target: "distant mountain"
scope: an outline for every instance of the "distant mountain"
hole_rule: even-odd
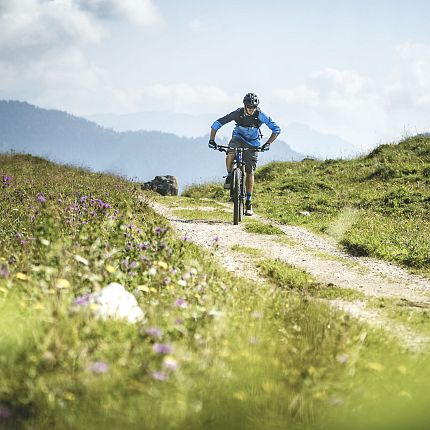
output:
[[[208,133],[211,124],[220,114],[210,114],[192,115],[183,113],[165,112],[140,112],[128,114],[101,114],[89,116],[86,118],[105,127],[111,128],[117,131],[144,130],[148,131],[153,130],[164,132],[173,133],[179,136],[190,137],[202,136]],[[349,158],[358,154],[359,150],[348,142],[335,135],[321,133],[304,124],[296,123],[291,123],[283,127],[282,137],[294,151],[313,157],[322,159],[333,158]],[[221,129],[217,135],[226,137],[231,134],[232,123]]]
[[[360,151],[353,145],[335,135],[320,133],[303,124],[297,123],[292,123],[288,125],[285,138],[294,150],[306,155],[322,159],[350,158],[358,155]]]
[[[138,112],[127,114],[100,114],[87,116],[86,118],[104,127],[111,128],[117,131],[158,131],[176,134],[177,136],[190,137],[195,137],[205,135],[210,131],[210,126],[217,118],[217,114],[208,114],[194,115],[182,113],[164,112]]]
[[[57,110],[46,110],[24,102],[10,101],[0,101],[0,152],[14,151],[28,153],[45,157],[57,162],[74,164],[100,171],[108,171],[143,181],[150,180],[155,176],[169,174],[177,176],[181,187],[195,183],[218,180],[225,174],[225,164],[223,154],[207,149],[208,135],[195,138],[181,138],[173,134],[154,131],[139,131],[119,132],[104,128],[88,120]],[[261,155],[261,164],[275,159],[289,161],[303,159],[302,155],[292,150],[286,143],[278,141],[272,150]],[[221,139],[219,143],[227,143]]]

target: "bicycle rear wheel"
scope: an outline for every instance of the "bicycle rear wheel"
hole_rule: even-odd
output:
[[[238,225],[242,218],[243,212],[243,202],[241,198],[242,178],[242,173],[239,169],[235,169],[233,175],[233,201],[234,205],[233,212],[233,221],[234,225]]]

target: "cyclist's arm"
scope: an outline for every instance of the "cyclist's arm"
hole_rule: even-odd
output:
[[[240,114],[240,109],[238,109],[228,114],[223,117],[218,119],[212,124],[210,134],[210,138],[212,141],[215,137],[217,131],[224,125],[232,121],[237,121],[238,118]]]
[[[260,121],[261,121],[268,126],[268,127],[272,132],[271,136],[268,139],[266,143],[270,145],[279,135],[281,131],[280,127],[268,116],[262,112],[260,111],[259,117]]]

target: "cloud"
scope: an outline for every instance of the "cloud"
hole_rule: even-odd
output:
[[[55,47],[85,42],[96,42],[100,40],[101,32],[100,26],[92,20],[90,16],[76,8],[71,1],[60,1],[23,0],[19,2],[7,1],[2,3],[2,9],[0,9],[0,26],[1,30],[0,47],[0,52],[4,61],[14,62],[18,58],[25,58],[29,55],[33,57],[38,55],[42,52]]]
[[[74,3],[82,10],[90,13],[96,17],[102,19],[121,19],[134,22],[140,25],[152,25],[160,22],[161,18],[157,9],[153,2],[150,0],[74,0]]]
[[[231,105],[235,106],[241,98],[236,94],[230,94],[223,90],[215,86],[193,86],[189,84],[180,83],[167,85],[161,84],[146,86],[142,89],[141,96],[152,110],[167,110],[176,112],[201,113],[213,112],[218,110],[231,108]]]
[[[395,140],[407,132],[414,133],[429,129],[430,125],[429,111],[430,105],[430,45],[408,44],[399,45],[395,49],[395,60],[390,72],[383,78],[369,77],[352,70],[339,70],[332,68],[311,72],[303,84],[290,88],[280,88],[275,91],[277,100],[283,104],[285,112],[291,120],[307,123],[322,131],[337,134],[359,147],[368,148],[382,141]]]
[[[139,92],[129,88],[118,88],[113,85],[107,71],[86,57],[83,52],[86,46],[99,43],[107,33],[113,20],[127,20],[139,25],[151,25],[157,23],[158,13],[150,0],[107,0],[103,1],[89,0],[32,0],[0,0],[0,91],[3,97],[18,98],[47,106],[62,108],[76,113],[102,111],[112,102],[119,111],[138,106]]]
[[[390,111],[398,109],[404,110],[414,108],[421,109],[430,108],[430,45],[405,43],[396,48],[397,59],[396,64],[388,78],[384,89],[384,93],[386,100],[386,106]]]

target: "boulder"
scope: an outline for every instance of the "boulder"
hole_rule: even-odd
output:
[[[151,181],[147,182],[142,185],[142,190],[152,190],[164,196],[177,196],[179,191],[178,181],[176,177],[169,175],[164,176],[157,176]]]
[[[126,291],[124,287],[118,283],[110,283],[110,284],[98,292],[79,297],[74,302],[75,307],[79,307],[90,308],[94,316],[99,318],[106,319],[110,318],[126,320],[130,323],[136,323],[144,321],[145,314],[139,306],[134,295]]]

